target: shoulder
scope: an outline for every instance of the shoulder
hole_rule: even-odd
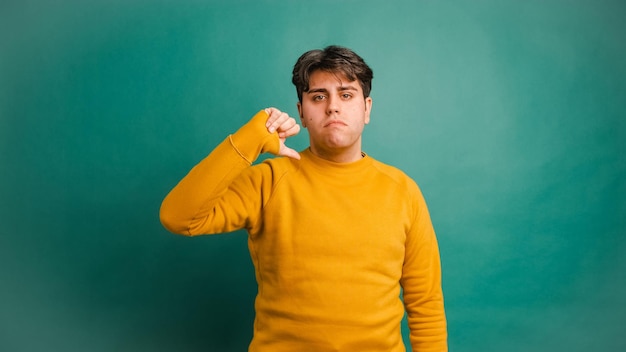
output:
[[[253,177],[262,179],[275,183],[287,174],[297,172],[301,168],[298,160],[286,157],[270,157],[250,167],[245,171],[250,175],[254,175]]]
[[[382,162],[372,158],[372,167],[378,172],[385,177],[390,181],[408,189],[417,190],[419,189],[417,183],[408,175],[403,171],[396,167]]]
[[[299,160],[287,157],[281,156],[279,157],[272,157],[265,160],[256,166],[262,167],[266,167],[271,169],[275,172],[281,173],[285,172],[296,171],[300,169],[300,165]]]

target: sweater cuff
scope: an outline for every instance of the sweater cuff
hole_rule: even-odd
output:
[[[280,148],[280,143],[277,132],[271,133],[267,130],[265,124],[269,116],[263,109],[251,118],[251,120],[243,126],[236,132],[230,136],[231,143],[241,156],[250,163],[254,162],[260,154],[268,152],[277,155]]]

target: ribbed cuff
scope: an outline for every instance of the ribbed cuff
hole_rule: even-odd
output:
[[[280,148],[280,143],[277,132],[269,133],[265,124],[269,116],[265,110],[261,110],[251,118],[251,120],[243,126],[236,132],[230,136],[231,143],[234,147],[244,159],[251,163],[257,159],[260,154],[268,152],[277,155]]]

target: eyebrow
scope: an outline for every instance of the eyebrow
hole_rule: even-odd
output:
[[[325,88],[316,88],[312,89],[309,89],[309,90],[305,92],[309,94],[314,93],[326,93],[329,91]],[[338,89],[338,91],[349,91],[347,90],[354,91],[358,91],[358,89],[354,86],[351,85],[347,86],[340,86]]]

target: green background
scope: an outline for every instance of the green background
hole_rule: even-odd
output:
[[[170,235],[159,224],[158,211],[162,198],[197,161],[262,107],[275,106],[296,116],[296,94],[290,82],[291,66],[303,51],[332,44],[347,45],[362,55],[374,70],[372,123],[366,128],[364,150],[374,157],[403,169],[419,183],[427,199],[440,242],[451,351],[616,351],[626,348],[626,5],[620,1],[300,1],[3,1],[0,5],[0,345],[2,351],[245,351],[251,336],[256,285],[244,233],[188,238]],[[306,132],[294,138],[291,145],[299,149],[307,146]]]

